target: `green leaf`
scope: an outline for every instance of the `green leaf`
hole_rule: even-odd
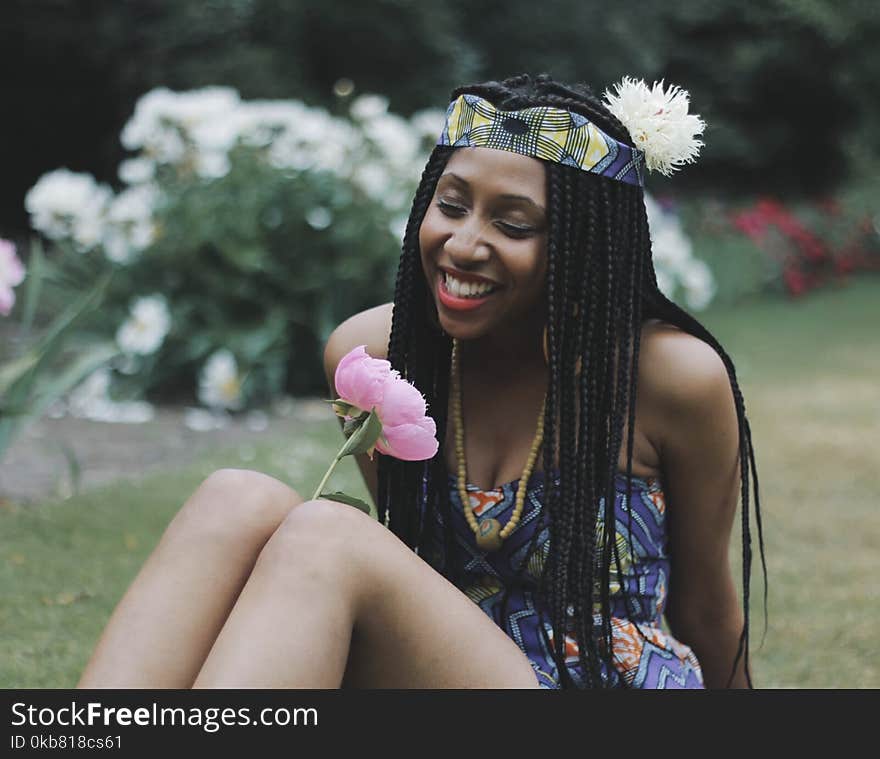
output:
[[[347,443],[337,456],[341,459],[343,456],[365,453],[374,447],[382,432],[382,426],[374,407],[361,425],[348,439]]]
[[[45,266],[45,258],[42,245],[38,238],[34,238],[31,245],[29,258],[27,279],[23,301],[23,312],[21,325],[23,340],[29,335],[33,322],[43,283]]]
[[[319,497],[347,504],[355,507],[365,512],[366,514],[371,515],[371,509],[369,505],[360,499],[350,496],[340,491],[329,493],[322,493]]]
[[[336,415],[342,417],[347,415],[351,415],[351,410],[357,408],[356,406],[341,399],[334,400],[326,400],[326,402],[331,404]]]
[[[17,428],[25,422],[39,418],[53,402],[81,382],[84,378],[119,354],[119,348],[113,343],[104,343],[92,347],[57,374],[53,375],[48,381],[39,382],[38,378],[32,377],[22,378],[28,382],[23,385],[20,392],[14,393],[9,408],[4,408],[3,417],[0,421],[0,456],[11,442]]]
[[[24,355],[4,365],[0,366],[0,399],[7,392],[10,387],[29,371],[38,363],[40,356],[34,351],[30,351]]]

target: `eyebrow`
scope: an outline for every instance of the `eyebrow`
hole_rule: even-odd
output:
[[[498,197],[505,200],[513,200],[524,201],[543,213],[546,213],[545,209],[540,205],[530,198],[526,196],[513,194],[503,194]],[[471,185],[463,178],[453,172],[446,172],[440,176],[441,180],[448,177],[468,187]]]

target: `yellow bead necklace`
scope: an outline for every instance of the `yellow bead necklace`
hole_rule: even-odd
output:
[[[466,486],[467,482],[466,464],[464,452],[464,430],[462,414],[460,365],[458,340],[453,338],[451,359],[452,401],[457,464],[457,484],[464,515],[475,536],[478,547],[485,551],[497,551],[519,522],[523,510],[525,496],[529,480],[543,439],[544,413],[545,403],[542,403],[535,434],[524,470],[519,481],[514,512],[502,530],[498,520],[491,518],[478,522],[470,504]]]

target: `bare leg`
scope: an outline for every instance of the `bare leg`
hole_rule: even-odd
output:
[[[196,680],[194,687],[333,688],[344,687],[407,688],[538,688],[537,679],[525,655],[481,609],[375,520],[351,507],[325,500],[306,501],[291,512],[269,541]]]
[[[80,680],[79,688],[113,687],[134,688],[190,688],[247,579],[264,544],[292,508],[303,501],[297,493],[276,479],[250,470],[223,469],[211,474],[184,504],[116,608]]]

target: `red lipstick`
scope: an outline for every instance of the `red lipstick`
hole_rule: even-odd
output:
[[[440,302],[447,308],[451,310],[462,311],[474,310],[482,305],[494,295],[496,291],[491,292],[484,296],[479,298],[465,298],[457,296],[448,291],[445,284],[445,278],[444,273],[440,270],[437,277],[437,291]]]

